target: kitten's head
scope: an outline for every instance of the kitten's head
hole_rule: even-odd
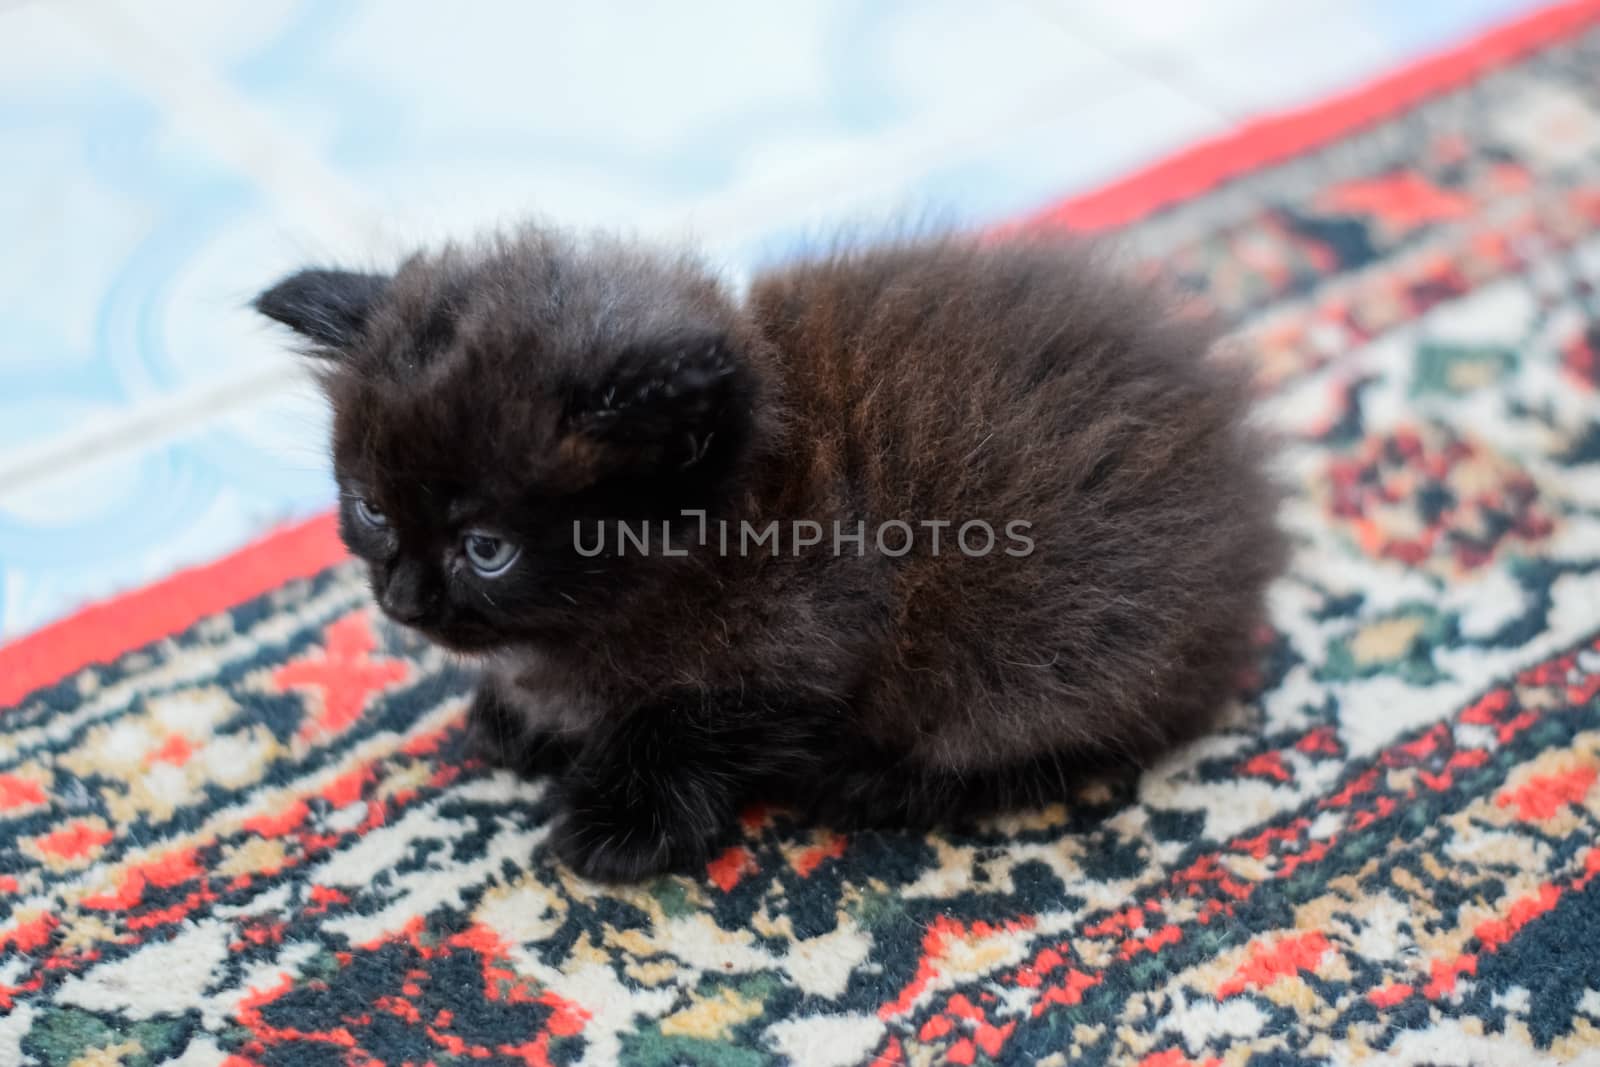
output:
[[[393,275],[305,269],[258,296],[255,308],[307,338],[333,409],[333,461],[341,492],[340,529],[349,550],[369,563],[374,596],[388,615],[459,651],[482,651],[591,633],[671,561],[660,556],[586,557],[575,548],[574,521],[583,522],[583,544],[593,548],[597,522],[658,523],[690,508],[715,511],[735,493],[760,426],[756,340],[714,279],[688,260],[656,257],[621,244],[530,231],[481,246],[412,257]]]

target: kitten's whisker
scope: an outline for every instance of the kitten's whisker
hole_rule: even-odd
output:
[[[1056,665],[1060,659],[1060,653],[1058,650],[1047,662],[1039,663],[1030,663],[1015,661],[1001,657],[1001,661],[1013,666],[1036,669],[1047,669]]]
[[[964,463],[969,462],[976,457],[994,436],[994,432],[990,432],[965,458]]]

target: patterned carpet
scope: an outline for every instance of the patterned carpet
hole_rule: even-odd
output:
[[[1296,494],[1285,516],[1298,544],[1292,573],[1276,587],[1259,669],[1224,729],[1134,781],[1086,782],[1075,803],[931,835],[838,834],[796,827],[781,811],[748,811],[742,839],[698,877],[609,890],[574,879],[546,851],[545,790],[475,766],[462,757],[463,676],[444,657],[380,623],[323,519],[0,650],[0,815],[0,1064],[719,1064],[1135,1063],[1145,1067],[1358,1061],[1509,1064],[1600,1062],[1600,513],[1600,3],[1556,7],[1338,101],[1254,126],[1033,220],[1035,224],[1120,229],[1144,270],[1192,290],[1235,324],[1237,340],[1259,355],[1263,393]]]

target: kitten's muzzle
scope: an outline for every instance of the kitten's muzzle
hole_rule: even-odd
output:
[[[382,590],[378,597],[380,605],[387,615],[404,624],[415,625],[427,619],[434,612],[439,600],[438,590],[430,582],[420,566],[412,561],[403,561],[392,567],[385,579]]]

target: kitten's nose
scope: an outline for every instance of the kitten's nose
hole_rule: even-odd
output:
[[[384,611],[397,621],[408,624],[415,624],[425,618],[433,607],[437,598],[435,591],[429,588],[421,566],[413,562],[405,561],[395,566],[390,572],[379,600]]]

